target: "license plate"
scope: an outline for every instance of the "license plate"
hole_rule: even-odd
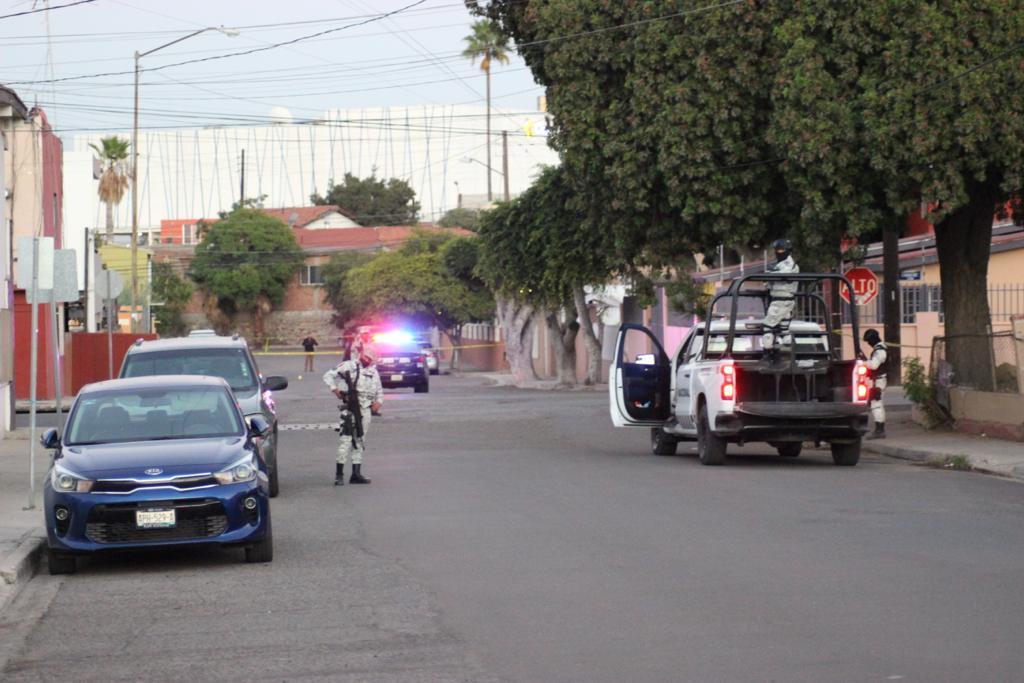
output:
[[[403,379],[403,375],[399,374],[394,374],[390,375],[390,381],[395,382],[401,382]]]
[[[138,528],[173,528],[176,524],[176,516],[175,509],[163,510],[136,510],[136,524]]]

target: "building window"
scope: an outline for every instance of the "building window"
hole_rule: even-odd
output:
[[[304,265],[300,272],[300,284],[308,286],[322,286],[324,282],[322,274],[321,266],[317,265]]]
[[[187,245],[196,244],[196,233],[197,224],[182,224],[182,244]]]

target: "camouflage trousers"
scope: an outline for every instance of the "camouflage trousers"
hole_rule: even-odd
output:
[[[349,435],[340,435],[337,453],[336,462],[343,465],[350,464],[362,464],[366,437],[368,435],[371,422],[371,412],[369,408],[364,408],[362,413],[363,437],[360,438]]]

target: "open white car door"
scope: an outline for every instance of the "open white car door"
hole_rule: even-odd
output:
[[[611,419],[615,427],[660,427],[671,415],[670,395],[671,375],[671,362],[661,345],[648,329],[640,325],[624,324],[620,329],[617,337],[609,381],[609,398]],[[637,353],[633,361],[628,360],[630,353]]]

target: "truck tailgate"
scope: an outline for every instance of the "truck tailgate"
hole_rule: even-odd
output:
[[[807,419],[811,420],[847,417],[860,415],[868,412],[868,406],[864,404],[845,402],[743,402],[736,405],[735,412],[759,417],[776,418]]]

